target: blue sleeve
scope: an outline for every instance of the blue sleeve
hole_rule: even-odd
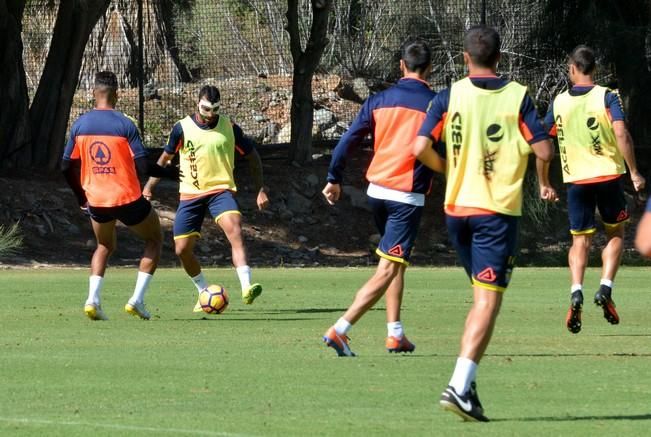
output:
[[[434,142],[444,144],[441,137],[444,118],[447,112],[449,104],[450,93],[450,89],[446,88],[437,94],[429,104],[425,120],[423,122],[419,130],[418,135],[427,137]]]
[[[610,114],[611,121],[625,121],[625,111],[624,113],[622,102],[618,92],[616,91],[608,91],[605,95],[605,104]]]
[[[173,127],[168,138],[168,141],[164,148],[164,151],[169,154],[176,154],[180,148],[183,143],[183,130],[180,122],[177,122]]]
[[[246,156],[252,152],[255,148],[253,141],[245,136],[241,127],[234,123],[232,124],[235,140],[235,148],[238,153],[242,156]]]
[[[69,160],[73,159],[72,156],[75,148],[76,138],[78,130],[78,119],[72,126],[70,130],[70,134],[64,150],[63,156],[63,160]]]
[[[549,138],[542,121],[541,121],[533,101],[530,96],[526,94],[521,105],[520,111],[521,117],[520,129],[524,137],[530,145]]]
[[[544,118],[543,122],[546,130],[549,134],[549,135],[554,136],[556,135],[555,124],[555,120],[553,110],[553,101],[550,105],[549,109]]]
[[[646,208],[646,212],[651,212],[651,197],[650,197],[647,202]]]
[[[373,123],[372,119],[373,95],[366,100],[357,116],[347,131],[340,140],[334,150],[328,171],[327,181],[331,183],[341,183],[343,176],[343,170],[346,164],[346,156],[350,147],[359,145],[368,134],[372,132]]]
[[[126,132],[125,136],[128,142],[135,159],[146,157],[148,153],[142,143],[140,135],[138,129],[132,120],[125,117],[126,121]]]

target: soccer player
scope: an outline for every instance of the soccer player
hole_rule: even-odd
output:
[[[435,95],[425,80],[431,72],[431,53],[429,47],[422,41],[406,42],[401,48],[400,68],[404,76],[395,86],[368,98],[350,128],[340,140],[333,153],[323,194],[331,205],[339,200],[346,154],[349,149],[359,145],[370,132],[374,140],[374,155],[366,174],[369,183],[367,194],[376,224],[382,237],[376,252],[380,258],[376,272],[357,293],[351,306],[324,335],[323,340],[341,356],[355,356],[349,347],[347,334],[353,325],[386,293],[386,312],[388,332],[386,347],[389,352],[413,352],[415,347],[404,334],[400,314],[405,272],[419,225],[426,194],[430,189],[433,172],[418,162],[411,154],[410,144],[424,118],[428,103]]]
[[[442,407],[470,421],[488,421],[478,397],[475,383],[477,367],[490,341],[504,293],[509,283],[517,254],[518,225],[522,202],[522,185],[530,152],[536,154],[540,193],[543,199],[556,200],[556,194],[548,180],[548,163],[554,154],[552,146],[525,87],[516,82],[497,78],[496,70],[500,57],[500,37],[494,29],[481,25],[470,28],[465,35],[463,56],[470,75],[440,92],[433,101],[413,146],[413,153],[423,163],[435,170],[445,165],[447,182],[444,205],[449,236],[471,281],[474,295],[473,304],[467,316],[460,351],[452,377],[440,400]],[[432,149],[432,142],[444,143],[447,160]]]
[[[638,226],[636,236],[635,245],[638,251],[644,256],[648,258],[651,257],[651,198],[647,201],[646,210]]]
[[[102,308],[100,298],[107,262],[116,245],[115,225],[118,219],[145,242],[144,254],[140,262],[134,293],[125,306],[125,311],[143,319],[150,319],[150,314],[144,305],[144,297],[160,258],[162,235],[158,216],[142,195],[138,174],[178,179],[178,168],[165,169],[157,165],[148,165],[146,153],[133,120],[114,109],[117,101],[117,78],[112,72],[104,71],[96,74],[94,88],[95,108],[79,117],[71,128],[70,137],[63,154],[62,169],[67,181],[73,190],[80,206],[90,217],[97,244],[91,263],[91,275],[89,281],[89,295],[84,307],[85,314],[92,320],[108,320]]]
[[[645,180],[637,169],[632,139],[627,129],[622,105],[617,93],[595,84],[593,78],[596,66],[595,55],[591,48],[581,45],[574,49],[568,58],[569,78],[574,86],[555,98],[545,120],[551,134],[557,137],[560,151],[563,179],[567,186],[568,208],[572,244],[568,256],[571,278],[570,300],[571,304],[566,317],[566,326],[571,333],[579,333],[582,327],[581,316],[583,301],[583,282],[593,236],[596,231],[595,222],[595,208],[598,208],[606,232],[607,242],[602,252],[602,272],[600,286],[594,297],[594,302],[602,307],[604,317],[610,324],[619,324],[619,319],[612,297],[613,284],[622,256],[625,224],[630,219],[623,188],[623,176],[626,172],[625,161],[628,166],[635,191],[645,188]]]
[[[247,159],[257,192],[257,205],[259,209],[267,208],[269,201],[263,179],[261,159],[252,142],[244,136],[242,129],[231,121],[227,116],[218,113],[220,102],[220,92],[216,87],[207,85],[200,89],[197,105],[199,111],[179,121],[173,127],[167,144],[158,161],[161,166],[167,166],[176,153],[180,153],[180,167],[183,174],[179,187],[180,199],[173,228],[176,253],[198,292],[209,286],[193,250],[200,235],[203,220],[207,210],[224,232],[231,245],[233,262],[241,285],[243,302],[250,305],[262,292],[262,286],[257,283],[251,284],[251,270],[248,264],[241,227],[241,215],[233,194],[237,191],[233,174],[236,152]],[[158,179],[150,178],[142,192],[145,198],[150,198]],[[193,311],[202,312],[199,300]]]

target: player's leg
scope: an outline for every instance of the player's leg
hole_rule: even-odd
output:
[[[411,352],[415,351],[415,345],[408,340],[404,333],[403,324],[401,320],[401,307],[404,290],[404,278],[407,265],[417,234],[423,207],[389,201],[385,201],[388,216],[384,228],[383,236],[378,247],[378,253],[382,256],[389,254],[398,255],[403,261],[399,271],[387,288],[385,294],[387,326],[387,332],[386,347],[389,352]],[[377,223],[379,229],[381,223]]]
[[[103,285],[106,266],[109,258],[116,246],[115,219],[91,207],[89,211],[91,215],[91,224],[97,242],[97,246],[93,254],[91,261],[91,274],[89,280],[89,290],[88,297],[84,306],[84,311],[88,318],[92,320],[108,320],[101,307],[101,292]]]
[[[467,219],[472,235],[472,239],[470,251],[473,288],[473,304],[467,316],[461,342],[460,352],[448,387],[441,396],[441,404],[444,408],[457,414],[467,420],[488,421],[478,397],[475,383],[477,368],[491,339],[496,320],[501,306],[503,293],[508,285],[514,265],[517,245],[518,218],[500,215],[471,217]],[[459,228],[455,233],[454,228],[450,234],[456,247],[460,247],[460,243],[468,240],[462,233],[459,237]],[[452,221],[453,226],[459,224]]]
[[[580,332],[582,325],[581,317],[583,301],[583,295],[582,291],[585,271],[588,265],[589,255],[593,236],[596,230],[595,223],[596,194],[593,184],[584,185],[578,184],[568,184],[568,210],[570,226],[570,232],[572,236],[572,244],[568,253],[568,263],[570,271],[571,281],[570,298],[571,302],[566,317],[566,328],[573,333]]]
[[[624,194],[621,178],[619,179],[598,184],[597,203],[607,236],[607,243],[602,252],[602,274],[599,288],[595,295],[594,302],[602,307],[605,319],[612,324],[619,324],[619,317],[612,298],[612,293],[614,286],[614,281],[621,262],[624,246],[625,225],[629,220],[628,207]]]
[[[140,262],[137,278],[133,294],[125,306],[125,311],[146,320],[150,319],[150,313],[145,309],[144,298],[157,267],[160,260],[162,245],[162,233],[158,215],[149,202],[142,198],[125,208],[119,219],[133,232],[144,241],[145,245],[143,255]]]
[[[211,214],[226,236],[231,246],[232,256],[232,261],[235,268],[241,286],[242,296],[242,301],[246,304],[252,304],[255,300],[262,292],[262,286],[257,283],[251,283],[251,269],[248,264],[246,250],[242,233],[241,216],[238,205],[230,191],[225,191],[216,196],[211,199],[209,206]]]
[[[194,285],[198,293],[209,285],[202,271],[200,263],[194,253],[194,248],[200,235],[202,224],[207,207],[207,198],[199,198],[197,199],[180,201],[177,210],[173,229],[175,249],[175,253],[180,260],[185,271]],[[193,310],[195,312],[202,312],[198,299]]]

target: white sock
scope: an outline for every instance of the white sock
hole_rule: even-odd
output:
[[[337,334],[342,335],[346,335],[348,331],[352,328],[352,325],[347,321],[343,318],[339,318],[335,324],[334,327]]]
[[[139,271],[133,295],[129,302],[136,303],[142,303],[146,292],[153,275],[143,272]]]
[[[104,278],[102,276],[92,275],[89,278],[89,292],[86,304],[91,304],[100,305],[100,296],[101,290],[103,283]]]
[[[449,383],[459,395],[465,394],[468,390],[472,381],[476,379],[477,364],[470,359],[459,357],[457,360],[453,375]]]
[[[571,289],[571,293],[574,293],[576,291],[582,290],[582,284],[572,284]]]
[[[193,277],[190,277],[192,281],[197,289],[198,292],[208,287],[208,284],[203,274],[203,272],[200,272],[199,274]]]
[[[387,323],[388,335],[394,337],[398,339],[400,339],[404,336],[403,327],[400,320],[395,322],[389,322]]]
[[[612,289],[614,285],[614,282],[611,280],[604,278],[602,278],[600,282],[600,285],[604,285]]]
[[[242,290],[249,288],[251,284],[251,268],[247,265],[246,265],[235,268],[241,285]]]

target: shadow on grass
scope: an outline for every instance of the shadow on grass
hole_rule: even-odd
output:
[[[304,308],[300,309],[287,309],[269,310],[258,313],[259,314],[279,314],[292,313],[301,314],[324,313],[332,313],[345,312],[347,308]]]
[[[314,320],[319,320],[318,318],[308,317],[303,318],[299,317],[293,318],[263,318],[265,317],[257,318],[236,318],[215,316],[215,317],[187,318],[179,318],[171,319],[172,321],[197,322],[205,321],[226,323],[229,322],[277,322],[297,321]]]
[[[599,416],[595,415],[587,416],[573,416],[555,417],[551,416],[535,417],[509,418],[503,418],[491,419],[491,422],[563,422],[584,421],[607,420],[638,420],[642,421],[647,420],[651,420],[651,414],[640,414],[638,415],[607,415]]]

